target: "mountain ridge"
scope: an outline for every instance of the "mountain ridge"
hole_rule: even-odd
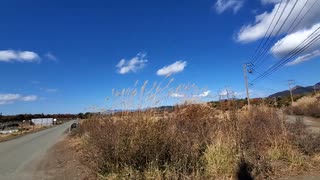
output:
[[[316,86],[316,89],[320,90],[320,82],[314,85],[310,86],[304,86],[306,87],[298,85],[293,88],[292,87],[292,91],[293,95],[303,95],[308,94],[314,92]],[[283,97],[290,96],[290,91],[288,90],[284,90],[286,91],[281,91],[273,94],[269,96],[270,98],[277,97]]]

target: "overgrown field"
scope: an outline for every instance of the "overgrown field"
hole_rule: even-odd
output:
[[[150,110],[130,112],[121,112],[111,115],[97,115],[83,122],[79,132],[84,150],[84,155],[89,167],[96,171],[99,178],[104,179],[248,179],[252,177],[256,179],[268,179],[286,175],[290,175],[318,169],[320,162],[320,135],[309,134],[302,123],[298,121],[294,124],[285,124],[285,116],[274,109],[262,106],[254,107],[249,111],[234,109],[223,113],[207,104],[190,104],[177,106],[171,111]]]

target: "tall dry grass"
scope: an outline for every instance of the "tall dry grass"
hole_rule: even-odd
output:
[[[159,89],[168,89],[167,85],[163,88],[153,85],[151,90],[147,90],[147,86],[144,82],[139,94],[137,89],[116,92],[118,98],[128,101],[121,103],[126,105],[127,110],[110,114],[102,114],[93,116],[88,120],[84,121],[80,127],[80,133],[85,151],[85,157],[89,166],[96,171],[99,179],[248,179],[252,178],[265,179],[295,172],[309,170],[313,165],[312,158],[320,154],[319,149],[300,143],[304,140],[300,132],[306,133],[305,127],[298,124],[286,124],[285,118],[274,109],[262,106],[252,108],[250,112],[238,110],[236,102],[230,103],[230,111],[222,112],[205,103],[198,104],[188,103],[175,106],[171,111],[158,109],[145,109],[143,103],[139,104],[134,100],[146,98],[157,103],[160,98],[155,96],[156,91],[160,93]],[[129,102],[139,106],[136,111],[132,111],[128,106]],[[318,137],[311,137],[312,142]]]
[[[317,117],[320,117],[320,94],[314,94],[316,95],[309,96],[305,96],[300,99],[291,106],[286,109],[286,111],[290,114],[301,115]]]

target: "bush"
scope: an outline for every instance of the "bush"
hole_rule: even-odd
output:
[[[99,173],[104,174],[117,172],[121,172],[124,168],[129,166],[140,172],[150,171],[149,167],[163,171],[169,168],[178,173],[190,175],[196,172],[197,168],[202,165],[198,161],[211,141],[219,122],[215,116],[215,111],[208,106],[193,105],[190,107],[182,108],[178,108],[171,114],[167,117],[157,119],[152,112],[141,112],[128,116],[98,116],[87,121],[82,126],[88,134],[86,141],[89,145],[88,153],[88,157],[100,157],[96,159],[96,167]],[[208,113],[208,116],[203,116],[203,112]]]
[[[222,177],[229,178],[234,176],[235,169],[237,168],[237,162],[238,162],[236,154],[233,150],[232,145],[231,143],[224,143],[222,139],[218,139],[218,141],[214,144],[210,145],[206,150],[204,154],[205,170],[205,176],[210,179],[211,178],[220,178]]]

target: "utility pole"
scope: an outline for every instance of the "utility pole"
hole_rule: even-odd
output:
[[[288,80],[288,84],[291,98],[292,106],[294,102],[293,98],[292,87],[290,87],[294,84],[294,80]]]
[[[246,90],[247,100],[248,105],[248,109],[250,109],[250,99],[249,92],[248,81],[247,72],[247,68],[248,64],[243,64],[244,76]]]

